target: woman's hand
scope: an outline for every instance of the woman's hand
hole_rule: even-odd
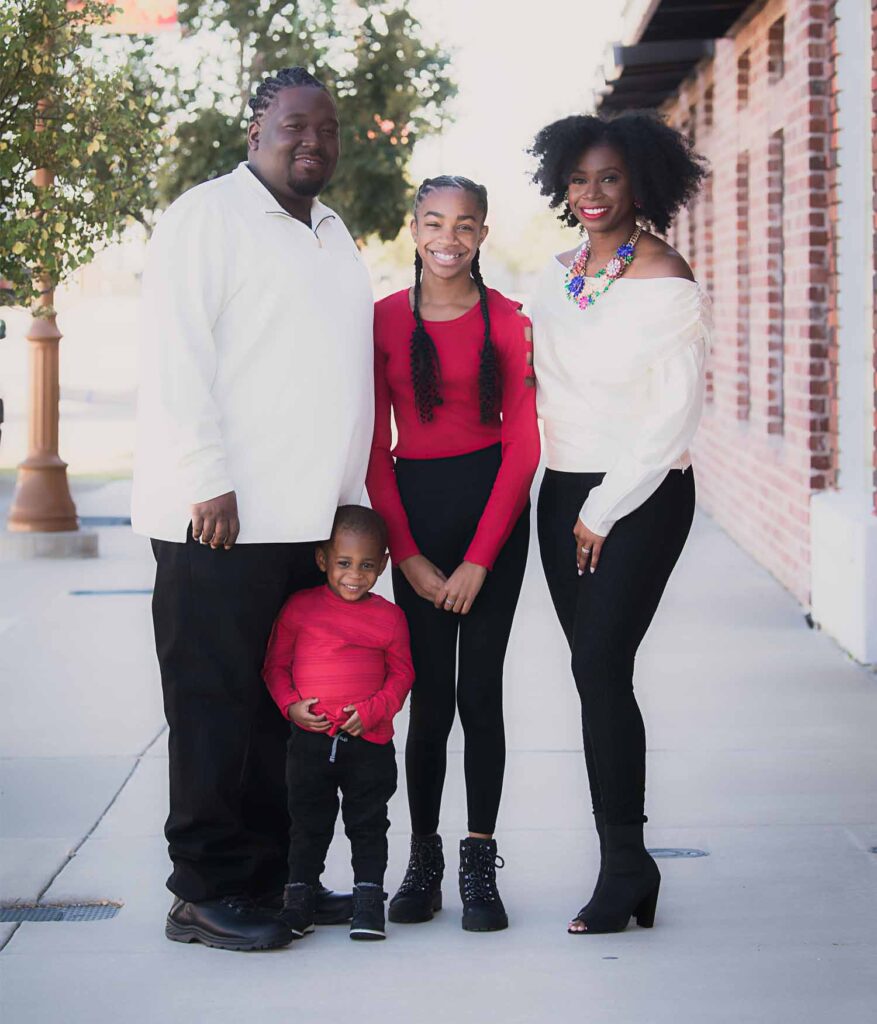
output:
[[[577,566],[580,576],[588,567],[590,561],[590,573],[595,572],[600,558],[602,546],[606,538],[592,532],[579,518],[573,531],[576,541]]]
[[[415,592],[422,598],[434,603],[439,590],[447,581],[443,572],[439,569],[424,556],[419,554],[405,559],[399,564],[399,568]]]
[[[452,574],[435,596],[434,603],[436,607],[463,615],[468,614],[485,581],[487,574],[487,568],[465,560]]]

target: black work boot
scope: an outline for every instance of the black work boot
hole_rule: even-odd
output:
[[[353,886],[353,914],[350,927],[350,938],[354,940],[367,941],[382,940],[386,938],[385,930],[384,901],[387,895],[382,886],[372,883],[358,883]]]
[[[496,886],[496,867],[504,867],[504,861],[498,854],[495,840],[468,838],[460,841],[459,887],[463,906],[462,928],[468,931],[496,931],[508,928],[508,918]]]
[[[577,914],[569,930],[577,934],[585,933],[596,934],[623,931],[633,916],[641,927],[653,927],[661,878],[657,864],[645,848],[643,836],[643,823],[624,825],[604,825],[605,849],[604,864],[599,883],[590,902]]]
[[[315,921],[315,887],[306,883],[290,883],[285,886],[284,891],[283,909],[279,916],[291,931],[295,939],[301,938],[305,935],[314,931]]]
[[[418,923],[430,920],[442,906],[441,884],[444,870],[444,862],[441,837],[437,834],[426,837],[412,836],[409,861],[404,879],[389,905],[389,920],[394,923]]]
[[[271,949],[288,945],[294,936],[286,924],[256,907],[251,900],[241,897],[229,896],[206,901],[189,902],[176,898],[167,917],[165,933],[169,940],[186,943],[197,942],[216,948],[237,951],[251,951]]]

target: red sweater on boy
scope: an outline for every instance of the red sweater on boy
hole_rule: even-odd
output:
[[[353,704],[363,724],[362,739],[381,744],[389,742],[393,735],[392,718],[401,710],[414,679],[407,622],[402,609],[373,593],[355,602],[344,600],[325,585],[296,593],[286,601],[273,627],[262,672],[270,693],[285,717],[290,704],[315,696],[319,700],[308,709],[315,715],[325,714],[332,727],[327,734],[334,735],[351,715],[342,708]]]

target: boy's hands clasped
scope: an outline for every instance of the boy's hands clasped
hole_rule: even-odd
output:
[[[287,713],[288,719],[308,730],[316,732],[326,732],[332,727],[325,714],[315,715],[309,710],[320,698],[312,697],[303,699],[288,706]],[[342,710],[347,713],[351,713],[349,718],[340,726],[341,730],[355,737],[361,736],[364,726],[354,705],[347,705]]]

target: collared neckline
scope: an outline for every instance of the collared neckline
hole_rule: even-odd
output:
[[[246,161],[241,161],[232,173],[232,179],[257,198],[262,206],[264,213],[272,215],[281,215],[306,226],[282,207],[267,187],[259,180]],[[320,225],[327,220],[336,218],[335,213],[314,197],[311,207],[311,222],[310,229],[315,235]]]

